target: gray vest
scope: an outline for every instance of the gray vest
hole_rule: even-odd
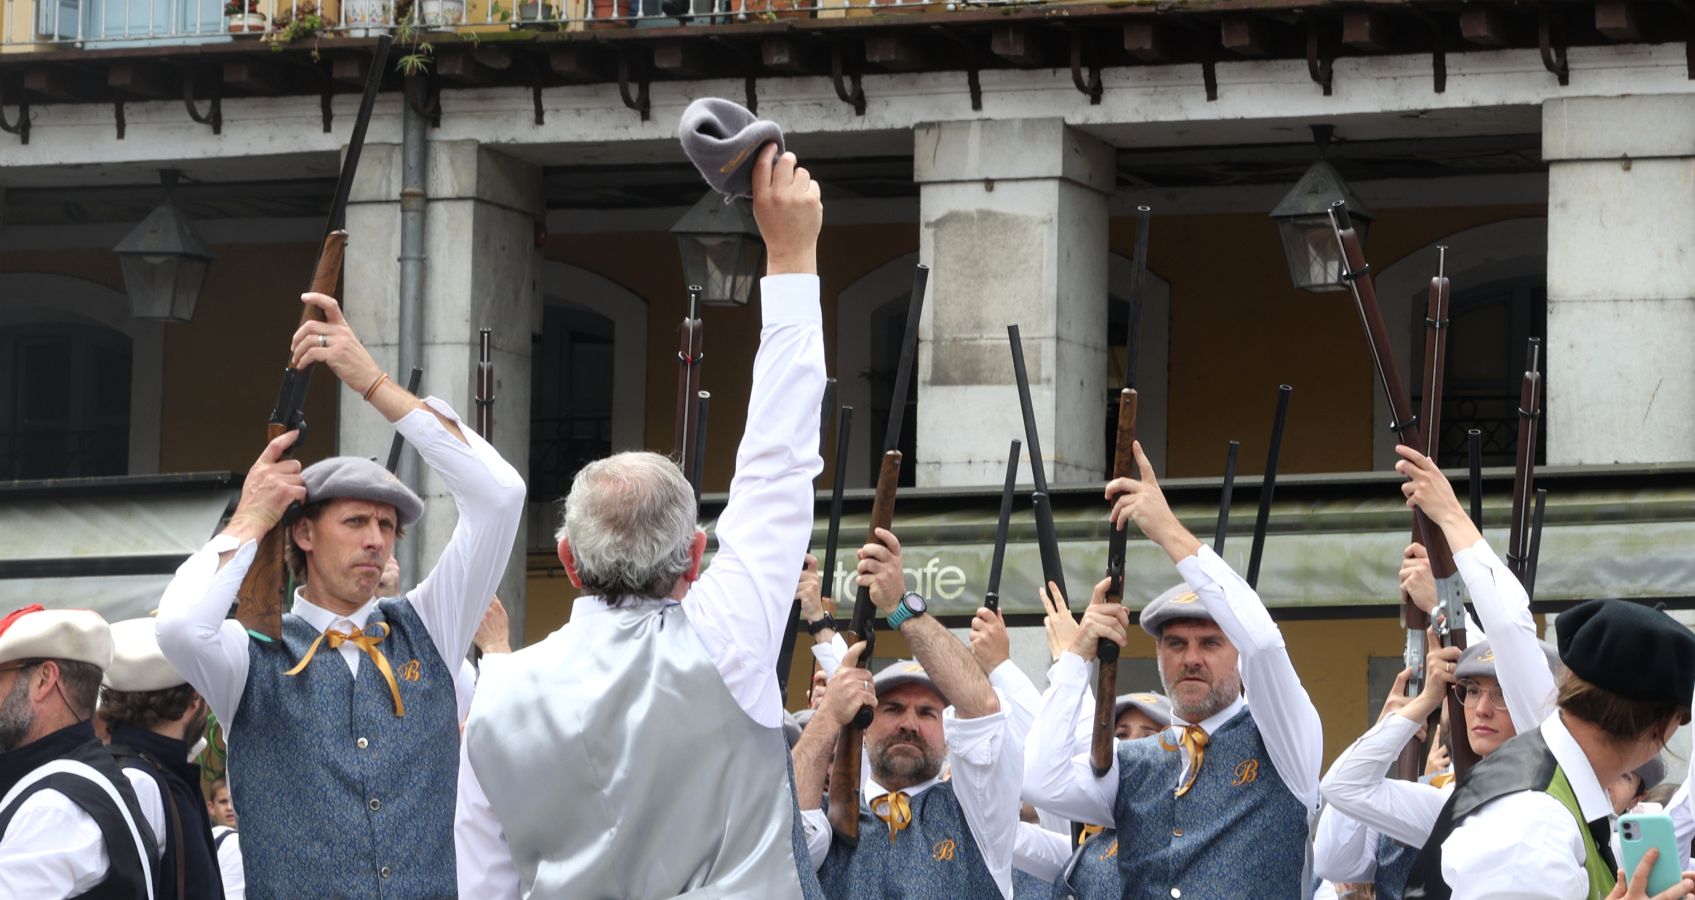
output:
[[[1115,900],[1123,894],[1123,883],[1119,868],[1119,842],[1117,832],[1111,828],[1106,828],[1091,837],[1076,850],[1056,884],[1052,893],[1056,900]]]
[[[1308,810],[1286,787],[1271,760],[1249,709],[1242,710],[1211,735],[1201,770],[1191,790],[1181,798],[1173,797],[1184,757],[1182,749],[1164,750],[1158,736],[1118,744],[1120,782],[1115,807],[1120,849],[1118,856],[1125,900],[1166,900],[1179,896],[1197,898],[1302,896]]]
[[[1001,897],[1000,889],[982,857],[950,782],[940,782],[911,798],[912,823],[889,839],[889,826],[862,807],[857,847],[835,838],[818,877],[827,896],[834,900],[898,900],[902,898],[982,898],[986,900]]]
[[[453,833],[458,731],[453,678],[409,600],[381,600],[364,630],[386,621],[391,632],[378,646],[390,662],[405,705],[405,716],[396,716],[390,689],[371,659],[361,658],[356,678],[326,641],[299,675],[285,676],[320,634],[304,619],[285,614],[281,642],[250,640],[250,671],[229,736],[228,770],[232,791],[240,802],[243,861],[249,898],[390,897],[412,899],[454,897],[457,890]]]
[[[579,617],[544,641],[485,669],[466,734],[468,757],[506,837],[526,898],[604,898],[813,898],[820,895],[804,848],[783,731],[755,723],[732,697],[679,604],[647,604]]]

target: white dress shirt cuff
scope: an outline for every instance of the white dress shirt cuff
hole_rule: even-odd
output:
[[[819,299],[819,277],[813,274],[791,273],[763,277],[761,281],[761,312],[763,326],[796,323],[823,327]]]

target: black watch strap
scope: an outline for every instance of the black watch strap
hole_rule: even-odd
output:
[[[820,620],[805,622],[805,628],[808,634],[815,636],[820,632],[825,629],[839,630],[836,622],[831,614],[826,612]]]

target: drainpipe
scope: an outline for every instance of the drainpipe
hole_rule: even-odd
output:
[[[423,365],[423,293],[427,155],[426,118],[415,111],[411,102],[403,100],[403,142],[402,149],[403,179],[400,197],[401,246],[399,260],[399,373],[410,373],[413,367]],[[400,565],[402,586],[415,585],[421,580],[420,558],[421,534],[415,534],[399,542],[398,561]],[[415,451],[403,454],[397,474],[403,482],[422,497],[420,461]],[[420,394],[431,394],[426,385],[420,387]],[[431,374],[426,371],[424,381],[428,382]]]

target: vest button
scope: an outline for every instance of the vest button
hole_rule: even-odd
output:
[[[365,749],[368,747],[369,743],[368,739],[364,737],[359,737],[356,742],[357,749]]]
[[[391,875],[391,869],[387,866],[383,866],[379,871],[380,877],[385,878],[389,878]]]
[[[372,798],[367,805],[372,812],[380,810],[381,806],[380,799]]]
[[[1173,830],[1173,835],[1177,837],[1181,837],[1184,833],[1181,828],[1177,828]]]
[[[1170,895],[1174,900],[1178,900],[1181,898],[1182,894],[1181,890],[1175,887],[1170,890]]]

